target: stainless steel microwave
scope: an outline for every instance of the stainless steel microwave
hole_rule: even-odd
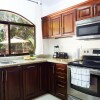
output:
[[[95,17],[83,20],[79,21],[76,22],[76,35],[77,39],[95,39],[100,38],[100,16],[96,17]]]

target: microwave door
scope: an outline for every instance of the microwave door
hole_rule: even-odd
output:
[[[87,39],[96,38],[100,38],[100,23],[91,23],[93,24],[88,24],[77,26],[76,32],[77,30],[76,34],[78,39]]]

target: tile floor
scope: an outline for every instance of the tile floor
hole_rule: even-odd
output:
[[[34,100],[62,100],[58,98],[57,98],[54,96],[50,94],[47,94],[43,95],[37,98],[31,99]]]

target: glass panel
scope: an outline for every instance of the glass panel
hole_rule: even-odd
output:
[[[4,24],[0,24],[0,55],[9,54],[9,50],[8,41],[8,25]]]
[[[18,23],[31,24],[31,23],[24,18],[17,14],[12,12],[6,11],[0,11],[0,20],[3,21],[14,22]]]
[[[34,51],[35,50],[35,46],[34,39],[35,41],[34,31],[34,27],[22,26],[14,25],[10,25],[10,35],[11,49],[11,54],[16,54],[29,53],[29,49],[30,50]]]

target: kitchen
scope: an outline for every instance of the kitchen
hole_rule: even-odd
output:
[[[96,40],[76,40],[75,35],[63,38],[52,38],[42,39],[42,33],[41,29],[42,31],[41,22],[41,17],[45,16],[58,11],[63,9],[67,8],[66,5],[70,6],[74,6],[72,5],[77,4],[81,2],[84,2],[84,0],[80,0],[75,3],[76,2],[72,1],[73,3],[66,4],[66,1],[60,2],[55,2],[55,5],[51,5],[53,4],[46,6],[41,6],[43,5],[45,4],[43,4],[41,5],[41,1],[38,1],[38,4],[33,3],[35,2],[29,2],[32,0],[24,1],[26,0],[16,1],[11,0],[9,4],[9,1],[7,0],[3,0],[5,1],[0,1],[1,2],[0,5],[1,9],[6,10],[12,11],[17,13],[23,16],[29,20],[36,25],[36,49],[35,53],[36,55],[43,54],[49,55],[47,54],[53,55],[54,51],[54,46],[59,45],[59,51],[62,52],[66,52],[68,53],[70,58],[74,59],[78,59],[80,55],[79,56],[80,49],[89,48],[98,48],[100,47],[99,42],[100,40],[98,39],[99,40],[94,39]],[[41,10],[44,9],[44,11]]]

